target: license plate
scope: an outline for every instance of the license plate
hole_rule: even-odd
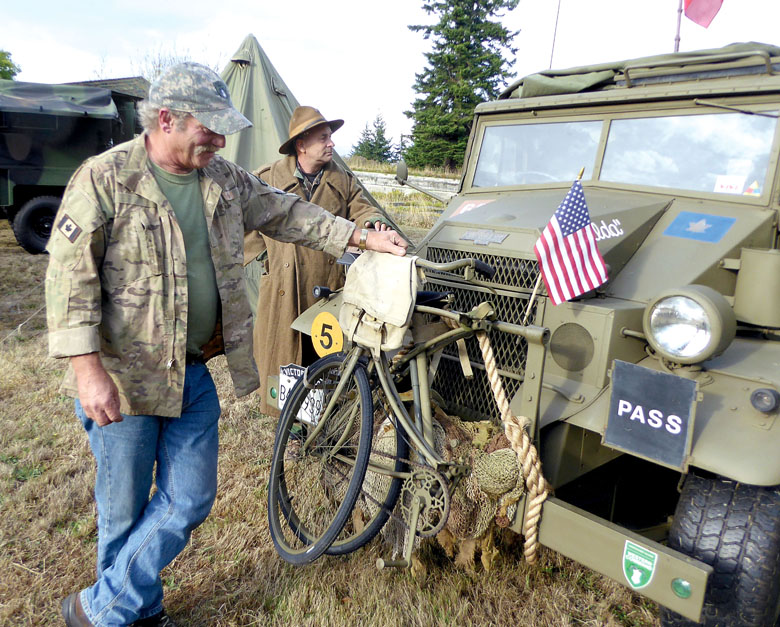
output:
[[[278,409],[282,411],[294,386],[305,373],[305,368],[295,364],[289,364],[286,366],[281,366],[279,376],[279,388]],[[324,396],[324,390],[318,389],[312,389],[308,393],[298,412],[297,419],[310,424],[316,425],[323,408]]]
[[[697,386],[695,381],[618,360],[614,360],[612,375],[612,387],[609,416],[603,439],[605,445],[651,460],[672,468],[684,469],[690,452]]]

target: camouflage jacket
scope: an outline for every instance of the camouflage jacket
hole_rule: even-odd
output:
[[[47,319],[49,330],[49,354],[53,357],[67,357],[99,351],[104,366],[119,388],[122,413],[180,416],[186,358],[187,284],[184,241],[173,212],[148,167],[145,134],[86,161],[72,176],[54,223],[48,247],[50,258],[46,280]],[[252,356],[252,319],[245,291],[243,265],[243,239],[245,231],[258,230],[278,240],[306,245],[337,256],[342,254],[355,225],[291,194],[276,190],[234,164],[217,156],[199,173],[212,256],[221,304],[221,329],[228,366],[238,397],[258,388],[257,372]],[[71,396],[77,396],[76,377],[70,367],[60,390]]]

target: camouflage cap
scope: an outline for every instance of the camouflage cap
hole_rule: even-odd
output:
[[[192,114],[198,121],[212,131],[222,135],[229,135],[251,126],[253,124],[233,106],[226,84],[213,70],[201,64],[190,62],[185,62],[170,67],[150,87],[148,101],[154,105]]]

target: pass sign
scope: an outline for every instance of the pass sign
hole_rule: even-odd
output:
[[[682,469],[690,449],[692,433],[693,413],[696,395],[696,381],[621,361],[615,360],[612,375],[612,387],[609,417],[603,440],[605,445],[649,459],[670,467]]]

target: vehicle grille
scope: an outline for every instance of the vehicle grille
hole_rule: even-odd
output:
[[[432,385],[433,389],[440,394],[447,404],[447,410],[471,420],[484,420],[489,419],[496,423],[500,423],[500,413],[484,369],[473,364],[474,378],[470,381],[465,380],[461,367],[457,359],[453,360],[445,356],[441,361]],[[512,399],[523,383],[515,378],[502,377],[505,393],[508,399]]]
[[[535,259],[523,259],[504,257],[481,253],[429,248],[426,256],[428,260],[443,263],[467,257],[473,257],[489,264],[496,269],[496,274],[490,282],[501,288],[501,293],[480,290],[467,284],[450,280],[450,276],[426,271],[428,279],[424,289],[454,292],[453,308],[459,311],[469,311],[482,302],[487,300],[493,304],[499,320],[521,325],[534,286],[539,274],[538,265]],[[456,345],[447,346],[432,384],[433,389],[447,401],[449,409],[471,419],[492,419],[500,422],[500,414],[485,371],[482,355],[476,337],[466,341],[469,359],[472,363],[474,378],[470,381],[465,380],[457,355]],[[498,332],[490,335],[491,344],[507,397],[510,401],[523,383],[527,355],[527,344],[524,338],[506,333]],[[538,300],[535,300],[527,323],[535,322]],[[447,281],[444,286],[439,281]]]
[[[428,248],[426,258],[430,261],[437,263],[446,263],[464,258],[473,258],[487,263],[496,270],[494,277],[488,282],[504,288],[517,288],[532,291],[539,274],[538,264],[535,258],[522,258],[506,257],[472,251],[465,252],[457,250],[437,248]]]

